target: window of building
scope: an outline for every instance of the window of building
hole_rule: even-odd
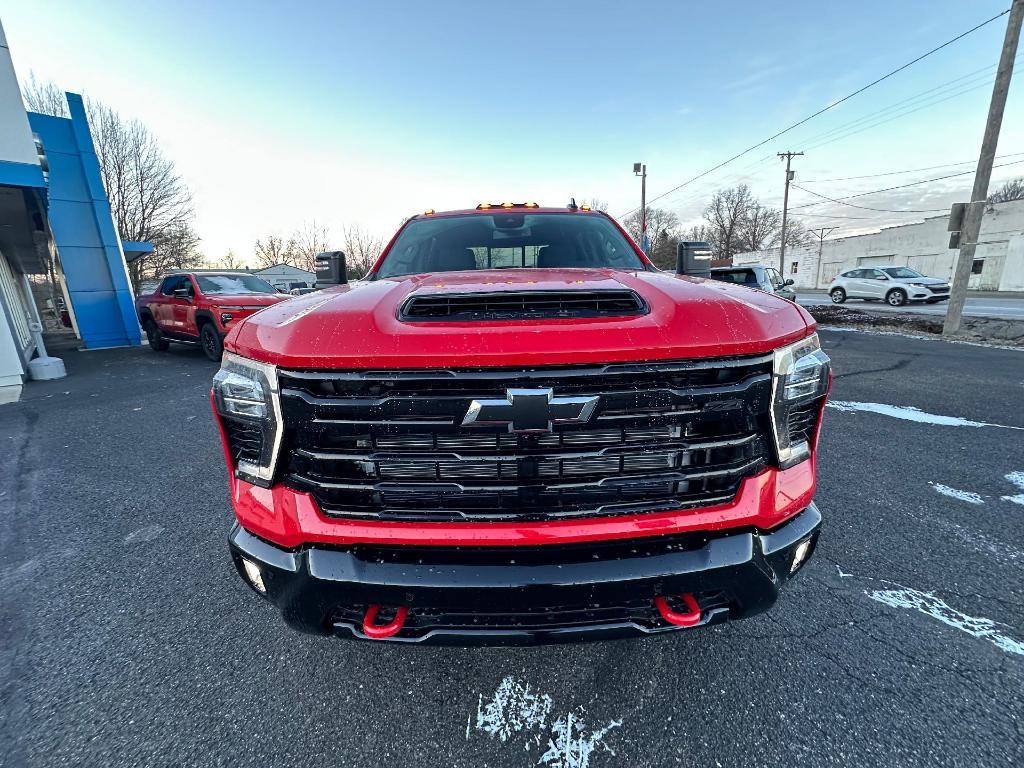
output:
[[[975,259],[972,263],[972,267],[971,274],[982,274],[983,270],[984,263],[984,259]]]
[[[791,262],[790,274],[797,274],[798,272],[798,262],[794,261],[795,262]]]

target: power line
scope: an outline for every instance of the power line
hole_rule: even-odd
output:
[[[843,202],[842,200],[829,197],[794,184],[791,186],[821,198],[826,201],[859,209],[879,212],[896,213],[933,213],[946,211],[948,209],[909,209],[903,210],[885,209],[861,206],[850,203]],[[802,207],[809,207],[809,205],[819,205],[822,203],[812,203]]]
[[[791,185],[796,188],[829,201],[858,208],[862,208],[842,201],[880,193],[911,187],[974,173],[973,168],[969,170],[895,186],[855,194],[846,196],[839,200],[834,199],[805,188],[796,184]],[[945,211],[947,209],[929,210],[909,210],[901,211],[872,208],[863,208],[867,210],[902,213],[902,212],[925,213]],[[1023,159],[993,166],[994,169],[1024,163]],[[821,204],[823,203],[810,203],[799,206],[794,206],[793,210],[796,210]]]
[[[750,147],[709,169],[693,177],[671,189],[651,199],[647,203],[652,203],[721,168],[739,158],[819,116],[893,76],[1007,14],[1010,10],[1007,9],[908,62],[838,100],[831,103],[814,113]],[[620,218],[627,216],[638,209],[635,208],[623,214]]]
[[[925,171],[976,163],[976,159],[967,161],[953,162],[932,166],[856,176],[827,179],[822,179],[802,180],[803,184],[816,183],[823,183],[873,178]],[[1013,153],[997,156],[997,159],[1002,159],[1024,155],[1024,151],[1019,153]]]

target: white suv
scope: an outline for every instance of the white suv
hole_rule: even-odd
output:
[[[924,276],[909,267],[888,265],[847,270],[837,275],[829,286],[829,295],[834,303],[843,303],[848,298],[859,298],[868,301],[883,300],[891,306],[898,307],[913,301],[922,301],[934,303],[948,299],[950,288],[948,281]]]

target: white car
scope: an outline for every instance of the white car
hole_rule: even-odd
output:
[[[924,276],[909,267],[894,265],[881,265],[846,270],[835,277],[829,287],[828,291],[832,301],[838,304],[845,302],[847,298],[857,298],[869,301],[883,300],[891,306],[898,307],[913,301],[933,303],[949,299],[950,286],[948,281]]]

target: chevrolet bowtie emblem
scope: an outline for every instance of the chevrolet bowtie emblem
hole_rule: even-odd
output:
[[[598,396],[568,397],[555,397],[551,388],[543,389],[507,389],[505,398],[473,400],[467,413],[462,422],[463,426],[472,425],[508,425],[509,432],[549,432],[557,424],[587,422],[591,417],[599,400]]]

